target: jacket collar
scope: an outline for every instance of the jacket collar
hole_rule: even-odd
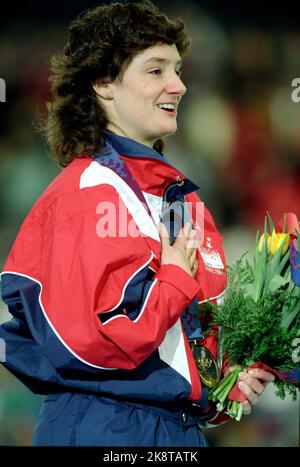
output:
[[[158,160],[168,164],[172,166],[171,162],[163,155],[161,154],[153,148],[152,148],[129,138],[118,135],[108,130],[104,130],[104,136],[105,140],[109,142],[116,149],[119,154],[130,157],[149,158]]]
[[[119,174],[122,178],[126,178],[128,184],[128,176],[123,172],[128,170],[139,180],[140,186],[143,191],[150,192],[159,196],[164,194],[166,187],[174,185],[168,193],[168,202],[181,197],[198,189],[200,187],[184,176],[167,158],[156,151],[156,150],[134,140],[121,136],[115,134],[107,130],[104,130],[104,137],[106,142],[106,146],[97,157],[105,165],[112,164],[115,170],[120,172]],[[112,150],[128,159],[125,164],[113,162],[111,158],[107,159],[107,155],[112,155]],[[142,175],[145,171],[151,173],[150,179],[146,178]],[[184,180],[183,184],[177,180]],[[133,159],[138,158],[138,160]]]

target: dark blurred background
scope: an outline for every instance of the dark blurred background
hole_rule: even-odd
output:
[[[294,211],[300,219],[300,104],[291,99],[293,78],[300,78],[300,4],[266,4],[251,2],[232,2],[175,0],[153,1],[172,17],[180,16],[185,22],[192,39],[192,48],[184,63],[183,78],[188,90],[181,103],[177,133],[169,139],[166,154],[184,173],[201,186],[200,195],[214,217],[223,235],[225,251],[230,263],[247,250],[252,250],[257,228],[261,229],[267,209],[276,222],[285,211]],[[67,38],[67,25],[82,11],[108,1],[55,1],[49,2],[25,1],[18,5],[12,2],[1,7],[0,30],[0,77],[6,81],[6,102],[0,102],[0,263],[1,269],[23,219],[35,201],[59,171],[49,154],[48,148],[34,128],[39,117],[45,114],[45,104],[50,96],[47,80],[51,56],[61,50]],[[209,442],[212,446],[299,446],[299,401],[281,400],[275,397],[274,388],[269,385],[252,414],[239,422],[231,422],[215,429],[206,430]],[[33,424],[42,399],[33,395],[0,366],[0,445],[30,445]],[[0,322],[9,319],[6,306],[0,301]]]

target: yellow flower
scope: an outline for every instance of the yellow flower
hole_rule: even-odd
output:
[[[258,245],[258,251],[261,255],[263,247],[265,240],[265,234],[262,234],[259,240]],[[269,233],[266,234],[267,244],[267,248],[268,252],[270,252],[269,249],[270,237]]]
[[[274,256],[277,252],[281,246],[284,241],[285,243],[283,249],[281,253],[282,257],[285,254],[289,247],[289,234],[277,233],[273,229],[272,235],[269,239],[268,244],[268,252],[272,254]]]
[[[269,233],[266,233],[267,249],[268,253],[272,254],[274,256],[277,252],[281,246],[284,241],[286,243],[285,244],[281,253],[282,257],[285,254],[289,247],[289,234],[277,233],[276,233],[274,229],[271,236]],[[258,245],[258,251],[261,255],[265,239],[265,234],[262,234],[259,240]]]

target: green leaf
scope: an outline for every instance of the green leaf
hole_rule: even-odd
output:
[[[284,304],[282,316],[281,327],[288,329],[293,322],[297,317],[300,310],[300,288],[291,281],[287,290],[288,294],[288,301]]]
[[[271,217],[268,211],[267,210],[267,215],[269,222],[270,227],[270,231],[271,233],[274,229],[274,225]]]
[[[265,217],[264,224],[264,238],[261,255],[258,251],[259,231],[256,239],[256,247],[254,253],[254,273],[253,294],[253,298],[256,303],[261,296],[262,291],[264,286],[265,272],[266,270],[268,253],[267,248],[267,217]]]
[[[288,329],[293,322],[297,317],[300,311],[300,301],[298,301],[298,302],[293,310],[292,309],[289,313],[284,316],[281,323],[281,327],[287,329]]]
[[[275,292],[275,291],[289,283],[289,280],[288,280],[281,276],[277,274],[273,276],[269,283],[269,289],[271,292]]]
[[[284,212],[284,225],[283,226],[282,233],[286,233],[286,223],[287,225],[286,220],[286,215]]]
[[[264,288],[263,293],[267,292],[269,289],[270,282],[275,275],[281,273],[287,264],[289,260],[290,254],[289,250],[282,256],[282,252],[284,248],[285,242],[282,242],[275,255],[269,258],[272,258],[268,261],[265,276]]]

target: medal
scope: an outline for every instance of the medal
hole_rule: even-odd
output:
[[[209,388],[213,388],[217,386],[220,380],[220,370],[215,359],[209,350],[201,344],[199,339],[190,339],[189,342],[195,361],[198,372],[202,382]]]

